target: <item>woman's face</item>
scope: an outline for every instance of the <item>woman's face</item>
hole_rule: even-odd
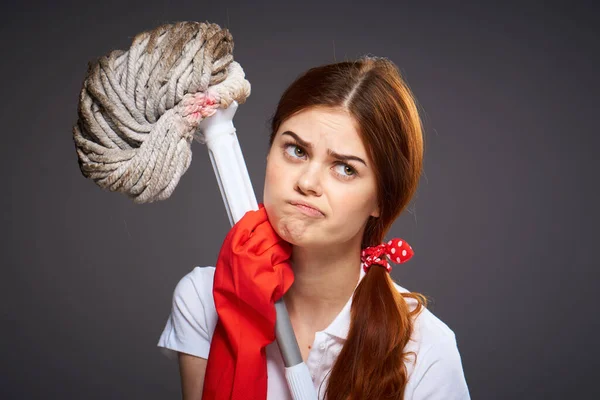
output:
[[[376,182],[373,169],[352,117],[346,111],[336,108],[313,107],[302,111],[284,121],[279,128],[267,157],[267,163],[263,201],[270,222],[279,236],[293,245],[304,247],[324,247],[356,240],[360,243],[368,216],[378,216],[376,192]],[[323,212],[315,216],[305,214],[294,202],[305,202]],[[351,156],[356,158],[343,160],[339,156]]]

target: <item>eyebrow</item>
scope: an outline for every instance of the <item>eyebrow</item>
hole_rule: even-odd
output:
[[[366,167],[367,165],[364,160],[356,156],[350,155],[346,155],[340,154],[335,152],[328,148],[327,154],[339,160],[343,161],[354,160],[363,163]],[[288,135],[294,138],[298,143],[307,148],[311,149],[313,148],[312,144],[302,139],[295,133],[291,131],[286,131],[281,134],[281,136]]]

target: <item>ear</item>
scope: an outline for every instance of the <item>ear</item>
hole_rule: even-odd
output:
[[[371,217],[372,216],[376,218],[378,218],[380,215],[379,207],[377,207],[376,210],[371,213]]]

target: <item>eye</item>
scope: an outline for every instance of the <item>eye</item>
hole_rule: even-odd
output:
[[[358,174],[357,169],[351,165],[340,161],[336,163],[336,174],[342,179],[347,180],[354,179]],[[304,149],[296,143],[291,142],[284,143],[285,154],[288,158],[293,159],[302,159],[306,157],[306,153]],[[343,167],[341,170],[337,167]]]
[[[285,151],[290,157],[295,158],[301,158],[305,156],[305,153],[303,148],[293,143],[287,143],[283,146],[285,146]],[[292,151],[288,151],[291,147]]]
[[[337,174],[343,178],[344,179],[351,179],[356,175],[357,175],[356,171],[353,167],[348,164],[342,163],[341,162],[335,167],[343,167],[340,171],[342,172]]]

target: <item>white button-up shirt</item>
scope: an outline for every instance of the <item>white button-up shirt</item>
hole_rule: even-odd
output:
[[[408,379],[404,399],[409,400],[455,400],[466,400],[470,398],[454,333],[450,328],[427,309],[423,309],[415,321],[413,335],[403,352],[414,351],[417,355],[416,364],[413,357],[406,363]],[[218,318],[212,295],[214,266],[195,268],[181,279],[174,290],[172,310],[157,345],[169,358],[177,360],[177,351],[208,359],[210,343]],[[324,399],[329,373],[342,348],[349,330],[352,296],[326,330],[316,332],[314,340],[306,362],[320,399]],[[285,376],[285,367],[276,340],[266,347],[268,383],[267,400],[292,400]],[[416,305],[416,299],[406,299],[411,311]],[[396,288],[401,292],[409,291],[395,283]],[[361,266],[360,280],[366,275]]]

